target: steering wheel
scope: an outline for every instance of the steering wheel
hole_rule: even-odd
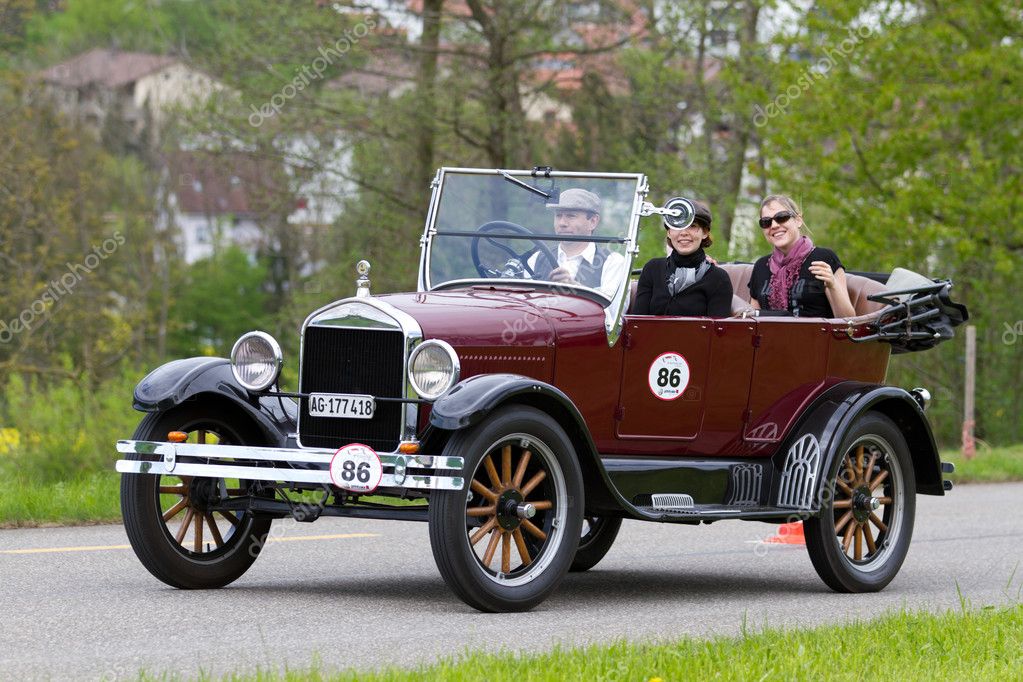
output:
[[[540,240],[533,238],[529,239],[535,248],[519,253],[507,246],[485,235],[490,232],[511,232],[531,237],[536,233],[518,224],[506,221],[490,221],[478,227],[471,243],[471,255],[474,267],[481,276],[487,278],[500,276],[500,271],[485,267],[480,261],[479,252],[479,244],[481,240],[485,240],[498,249],[506,253],[513,259],[519,261],[524,269],[531,277],[535,274],[527,262],[532,253],[537,252],[553,266],[557,266],[557,259],[549,247]]]

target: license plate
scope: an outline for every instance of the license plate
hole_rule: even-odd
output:
[[[309,396],[308,407],[310,416],[319,417],[361,419],[371,419],[375,411],[375,402],[374,397],[367,395],[313,393]]]

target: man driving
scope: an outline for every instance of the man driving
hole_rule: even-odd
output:
[[[534,272],[533,278],[563,283],[581,285],[599,290],[611,299],[624,276],[627,262],[622,254],[608,250],[605,246],[586,241],[565,241],[559,243],[556,255],[558,263],[552,263],[538,251],[527,260],[528,267]],[[562,191],[557,203],[545,205],[555,211],[554,228],[556,235],[569,236],[591,236],[601,221],[601,198],[594,193],[584,189],[573,188]]]

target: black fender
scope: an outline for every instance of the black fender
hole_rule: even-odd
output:
[[[251,393],[236,382],[228,359],[216,357],[196,357],[169,362],[152,371],[135,386],[133,405],[134,409],[145,412],[167,411],[189,400],[206,399],[216,402],[220,409],[237,411],[241,417],[249,419],[266,437],[268,445],[272,447],[289,447],[289,435],[296,430],[298,411],[297,405],[292,399],[263,396]]]
[[[453,431],[471,427],[483,420],[488,414],[499,407],[509,404],[530,405],[550,415],[563,427],[573,443],[583,475],[586,494],[586,508],[594,513],[601,512],[620,513],[631,507],[617,494],[605,471],[584,419],[572,400],[558,388],[536,379],[514,374],[485,374],[470,377],[460,382],[433,403],[430,415],[431,430]]]
[[[779,474],[783,471],[790,448],[809,433],[817,438],[821,455],[813,498],[813,511],[817,511],[826,476],[836,457],[842,456],[838,448],[857,419],[869,411],[876,411],[890,418],[900,430],[905,438],[913,462],[917,493],[932,495],[944,495],[940,457],[929,423],[920,406],[910,393],[902,388],[850,381],[837,384],[829,388],[815,400],[772,458],[775,470]],[[777,502],[781,476],[777,475],[772,485],[771,500]]]

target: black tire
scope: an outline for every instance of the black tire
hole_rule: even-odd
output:
[[[223,480],[143,474],[121,474],[121,506],[125,529],[130,543],[140,561],[153,576],[173,587],[183,589],[208,589],[224,587],[243,575],[256,559],[266,539],[273,519],[256,517],[250,512],[238,513],[207,512],[200,500],[202,491],[208,491]],[[223,410],[205,409],[198,402],[160,413],[151,413],[142,420],[134,435],[135,440],[166,441],[168,432],[175,431],[200,434],[204,443],[208,433],[214,433],[220,443],[262,445],[258,434],[249,424],[223,417]],[[177,527],[181,540],[176,538],[169,527],[181,517],[181,523]],[[173,495],[180,498],[169,509],[162,499]],[[193,546],[190,550],[184,540],[192,532]],[[161,483],[163,488],[186,491],[161,494]],[[207,537],[215,546],[202,542]],[[241,481],[237,485],[245,487],[249,482]],[[129,459],[142,458],[138,455],[129,455]],[[165,521],[165,514],[175,513]]]
[[[823,581],[834,591],[849,593],[874,592],[882,589],[896,576],[904,561],[911,541],[915,514],[915,479],[911,455],[902,433],[888,417],[871,411],[859,419],[846,437],[828,473],[820,517],[806,519],[804,527],[807,550],[815,569]]]
[[[580,538],[584,505],[582,477],[572,444],[562,428],[549,415],[530,407],[515,405],[500,408],[475,427],[455,434],[445,447],[444,455],[465,457],[466,490],[431,494],[428,526],[433,554],[443,579],[459,598],[474,608],[487,612],[513,612],[529,610],[545,599],[557,587],[571,565]],[[522,519],[511,509],[525,503],[536,504],[535,517]],[[496,557],[500,563],[492,569]]]
[[[588,570],[600,562],[612,546],[621,527],[622,519],[618,517],[587,516],[584,520],[584,527],[578,548],[570,568],[571,572],[579,572]]]

